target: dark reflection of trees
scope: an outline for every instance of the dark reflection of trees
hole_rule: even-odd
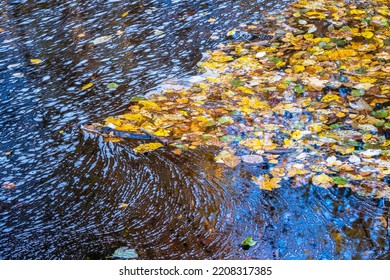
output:
[[[192,152],[187,158],[173,158],[170,153],[147,156],[137,159],[132,157],[131,144],[122,150],[114,145],[103,144],[95,140],[79,138],[79,121],[93,122],[124,109],[131,95],[142,94],[167,78],[189,72],[195,73],[195,65],[203,50],[215,47],[228,30],[250,17],[263,5],[274,5],[279,1],[177,1],[169,5],[163,1],[124,1],[113,3],[89,0],[67,1],[1,1],[3,31],[1,38],[18,38],[7,51],[0,54],[3,59],[2,70],[8,64],[22,62],[26,79],[19,82],[20,87],[28,87],[28,92],[15,91],[19,99],[12,103],[12,112],[0,111],[0,124],[6,124],[7,131],[14,131],[12,142],[22,143],[23,153],[34,147],[34,164],[24,165],[13,163],[12,169],[18,167],[26,182],[18,197],[10,201],[0,201],[0,209],[7,226],[15,227],[13,235],[0,233],[0,258],[101,258],[111,253],[114,248],[127,244],[138,245],[145,258],[164,256],[180,258],[180,254],[190,257],[263,258],[389,258],[388,206],[377,206],[374,202],[356,197],[347,192],[336,193],[307,186],[295,189],[286,186],[272,193],[262,192],[248,181],[259,169],[224,172],[220,165],[213,166],[213,154]],[[239,243],[251,234],[260,244],[247,252],[240,251]],[[95,37],[113,35],[113,40],[103,45],[94,46],[90,43]],[[137,196],[137,201],[124,212],[118,211],[118,204]],[[116,91],[110,92],[105,89],[106,82],[118,81],[122,86]],[[92,81],[96,86],[82,93],[79,86]],[[41,58],[43,62],[38,68],[29,63],[30,58]],[[29,117],[41,113],[43,121],[34,124]],[[34,104],[23,101],[37,90]],[[205,39],[215,32],[222,36],[216,41]],[[164,36],[152,35],[157,28],[163,29]],[[207,17],[218,18],[216,24],[209,24]],[[170,202],[164,209],[164,202],[149,199],[154,197]],[[147,167],[144,177],[139,178],[142,169]],[[177,168],[176,178],[169,166]],[[130,12],[126,18],[120,17],[124,11]],[[153,7],[158,8],[153,13],[146,12]],[[144,241],[153,232],[150,243]],[[34,109],[27,117],[24,111]],[[118,30],[124,31],[123,35],[115,35]],[[32,175],[28,175],[31,169],[38,170]],[[25,196],[36,199],[26,201]]]

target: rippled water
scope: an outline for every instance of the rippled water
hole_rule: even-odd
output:
[[[225,33],[242,22],[262,21],[262,13],[284,7],[281,1],[146,1],[141,6],[139,1],[28,1],[9,0],[0,2],[0,141],[0,183],[12,182],[17,185],[12,189],[0,188],[0,259],[103,259],[120,246],[135,248],[142,259],[389,259],[389,206],[386,201],[360,197],[347,190],[329,190],[314,188],[292,188],[285,186],[272,192],[266,192],[251,184],[247,178],[267,171],[260,168],[242,165],[232,172],[213,162],[214,151],[196,150],[177,156],[164,149],[145,155],[135,155],[131,149],[140,143],[132,141],[110,143],[101,138],[80,132],[80,124],[99,121],[108,116],[123,112],[131,96],[146,93],[171,77],[178,78],[196,74],[196,65],[204,50],[213,48],[225,39]],[[259,243],[246,252],[239,245],[249,235]],[[91,43],[97,37],[113,35],[110,41],[95,46]],[[106,85],[112,81],[121,85],[117,90],[107,90]],[[81,87],[91,81],[95,84],[90,90],[80,91]],[[29,61],[34,58],[42,59],[42,64],[34,65]],[[208,18],[216,18],[214,23],[208,22]],[[125,208],[119,208],[124,203],[129,205]],[[220,37],[213,40],[209,36]]]

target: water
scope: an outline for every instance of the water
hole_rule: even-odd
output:
[[[170,78],[181,78],[196,74],[196,65],[205,50],[214,48],[226,39],[224,34],[242,22],[262,22],[262,13],[283,7],[283,1],[144,1],[142,6],[139,1],[24,1],[10,0],[0,2],[0,109],[0,183],[13,182],[16,186],[12,189],[0,188],[0,259],[103,259],[123,245],[136,249],[141,259],[389,259],[389,206],[385,201],[361,197],[346,190],[283,187],[272,192],[262,191],[247,180],[260,169],[244,165],[230,172],[213,161],[214,151],[198,150],[176,156],[168,150],[160,150],[147,155],[135,155],[132,150],[139,142],[129,141],[110,143],[101,138],[80,132],[80,124],[98,121],[124,111],[132,95],[145,94]],[[249,250],[243,250],[240,245],[248,235],[259,243]],[[92,41],[102,36],[112,36],[110,41],[95,46]],[[121,85],[117,90],[109,90],[105,87],[110,81]],[[95,85],[83,92],[80,87],[91,82]],[[42,63],[35,65],[29,59],[41,59]],[[217,20],[213,23],[209,22],[210,17]]]

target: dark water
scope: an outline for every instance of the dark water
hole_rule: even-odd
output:
[[[124,111],[131,96],[146,93],[171,77],[178,78],[196,74],[196,64],[204,50],[215,48],[228,31],[242,22],[262,21],[262,11],[270,11],[284,7],[282,1],[171,1],[142,1],[93,1],[31,1],[1,0],[0,5],[0,173],[1,183],[12,182],[17,185],[12,189],[0,188],[0,259],[101,259],[112,254],[117,247],[126,246],[137,249],[140,259],[389,259],[389,206],[386,201],[360,197],[347,190],[329,190],[314,188],[291,188],[285,186],[272,192],[262,191],[247,179],[262,172],[259,168],[241,166],[232,172],[213,162],[213,152],[205,150],[188,152],[179,157],[166,150],[160,150],[148,155],[135,155],[132,150],[139,142],[108,143],[101,138],[79,132],[80,124],[95,122]],[[247,252],[239,246],[248,235],[259,242]],[[111,41],[93,46],[92,41],[98,37],[113,35]],[[117,90],[107,90],[106,85],[112,81],[121,85]],[[83,92],[79,88],[92,81],[95,86]],[[37,66],[29,62],[35,57],[43,62]],[[125,209],[118,208],[123,203],[129,204]],[[217,22],[209,23],[208,18],[215,18]],[[213,35],[220,39],[209,39]]]

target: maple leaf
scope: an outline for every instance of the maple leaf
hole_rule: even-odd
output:
[[[313,184],[317,186],[319,186],[323,188],[329,188],[333,186],[334,185],[334,181],[333,178],[323,173],[322,174],[313,176],[312,181]]]
[[[276,188],[280,188],[280,187],[279,183],[281,182],[281,178],[273,177],[275,178],[270,178],[268,174],[267,174],[256,177],[252,176],[252,181],[257,184],[260,188],[261,189],[271,191]]]

